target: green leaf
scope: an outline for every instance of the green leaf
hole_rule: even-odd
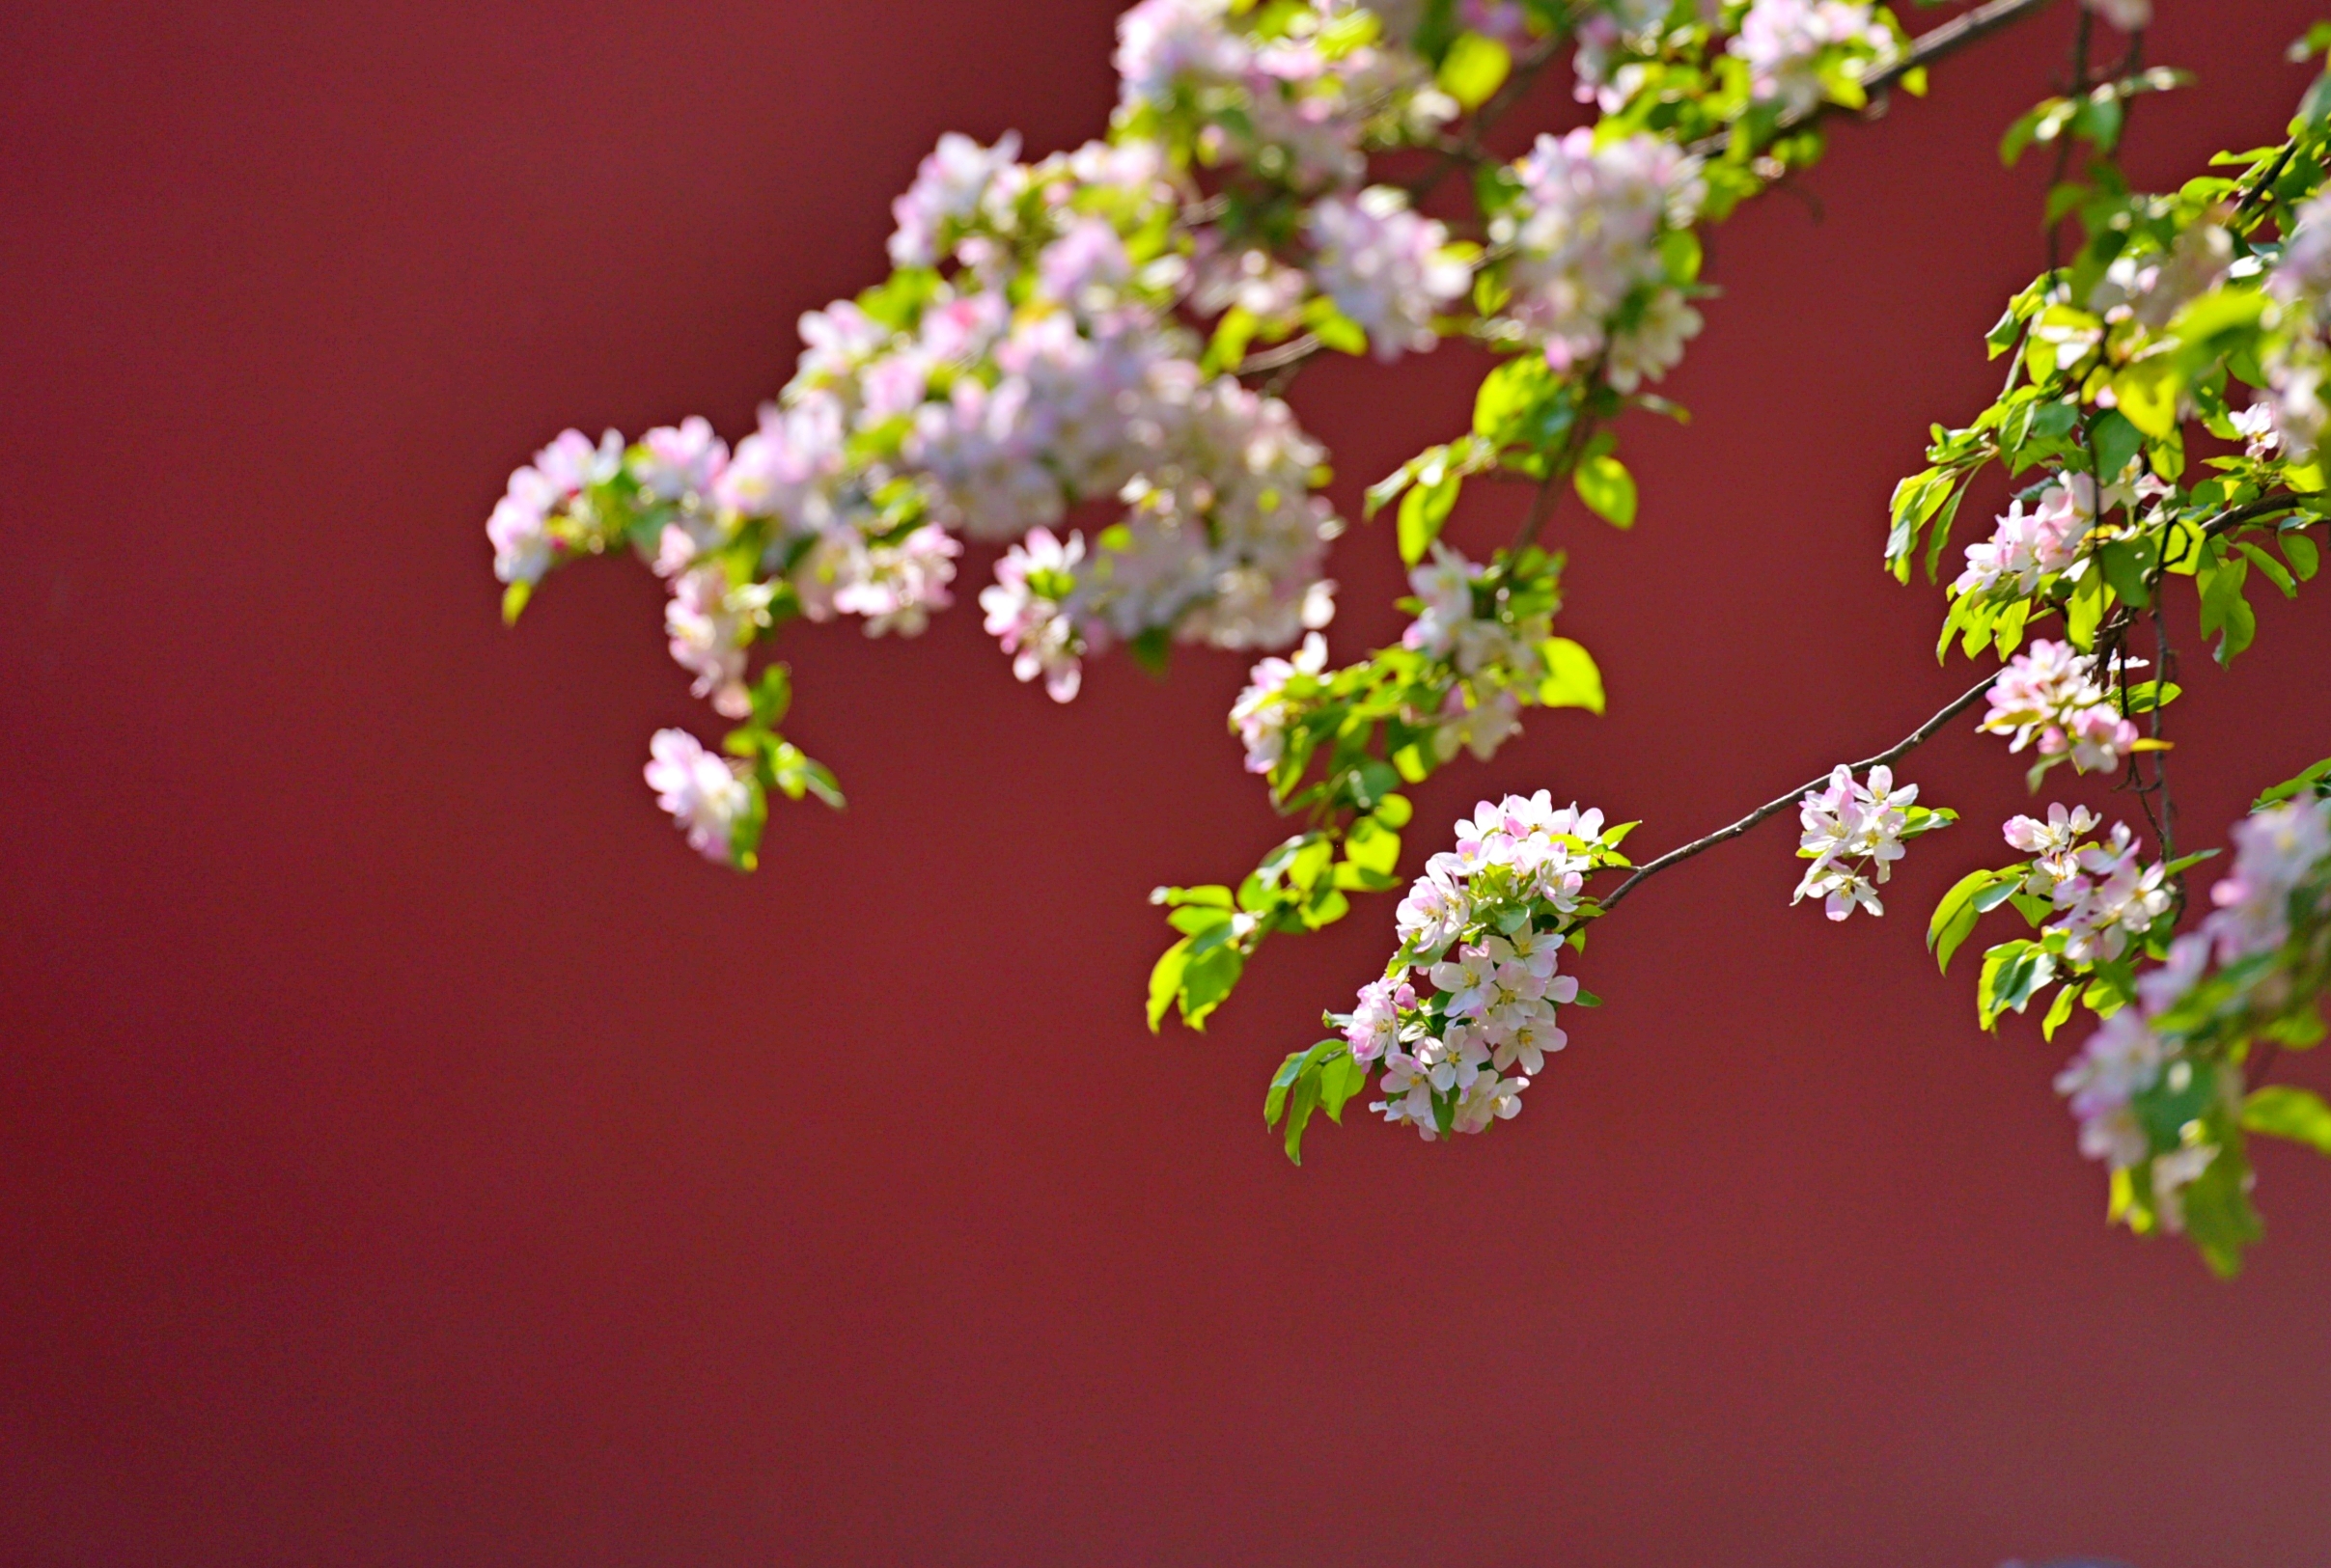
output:
[[[2076,983],[2068,982],[2060,988],[2042,1022],[2043,1038],[2052,1042],[2054,1034],[2070,1017],[2077,998],[2079,988]]]
[[[2266,1086],[2251,1092],[2242,1103],[2239,1122],[2247,1131],[2304,1143],[2326,1155],[2331,1155],[2331,1106],[2311,1090],[2286,1086]]]
[[[2316,576],[2319,565],[2318,548],[2312,539],[2303,533],[2294,531],[2280,535],[2277,541],[2289,564],[2292,575],[2300,582],[2310,581]]]
[[[1230,995],[1242,971],[1244,958],[1235,946],[1226,944],[1191,957],[1182,975],[1179,1002],[1183,1021],[1192,1029],[1203,1031],[1206,1018]]]
[[[2174,682],[2163,682],[2155,680],[2130,684],[2125,691],[2126,712],[2132,715],[2152,711],[2156,706],[2165,707],[2176,701],[2182,693],[2182,688]]]
[[[1180,988],[1187,964],[1191,939],[1185,936],[1167,949],[1153,967],[1150,980],[1147,1016],[1150,1029],[1154,1033],[1160,1031],[1163,1018]]]
[[[1632,527],[1636,517],[1638,499],[1635,481],[1621,460],[1607,454],[1593,455],[1580,462],[1573,477],[1574,488],[1588,508],[1619,529],[1625,530]]]
[[[1431,482],[1420,482],[1401,498],[1398,515],[1398,543],[1403,562],[1411,566],[1422,561],[1440,533],[1457,498],[1462,481],[1460,475],[1444,472]]]
[[[1466,32],[1455,39],[1438,70],[1438,84],[1468,112],[1478,108],[1496,93],[1508,77],[1512,65],[1512,54],[1505,43],[1478,33]]]
[[[1928,924],[1927,945],[1936,955],[1939,971],[1946,974],[1952,957],[1972,931],[1982,912],[1975,904],[1976,895],[2000,885],[2002,873],[1986,869],[1971,872],[1955,884],[1937,904]]]
[[[1995,1028],[1999,1016],[2006,1010],[2022,1011],[2033,996],[2054,977],[2056,960],[2036,943],[2021,939],[1998,945],[1987,950],[1979,982],[1977,999],[1980,1022],[1986,1031]]]
[[[1284,1144],[1288,1158],[1297,1166],[1301,1165],[1301,1141],[1311,1115],[1319,1102],[1320,1078],[1316,1069],[1307,1069],[1296,1079],[1288,1102]]]
[[[1539,691],[1539,702],[1545,707],[1581,707],[1599,715],[1605,711],[1605,690],[1599,670],[1589,651],[1573,640],[1556,637],[1540,644],[1540,651],[1549,672]]]
[[[2250,810],[2257,812],[2305,793],[2317,792],[2325,779],[2331,779],[2331,756],[2313,764],[2299,774],[2262,792],[2253,803]]]
[[[1169,925],[1186,935],[1195,937],[1228,922],[1235,918],[1231,910],[1213,907],[1191,906],[1175,909],[1168,917]]]
[[[1368,1071],[1365,1065],[1353,1059],[1347,1048],[1328,1058],[1320,1068],[1320,1105],[1333,1121],[1340,1123],[1342,1111],[1348,1102],[1366,1088]]]
[[[505,590],[501,603],[501,614],[506,624],[514,624],[530,600],[536,585],[521,581],[511,583]]]
[[[2296,598],[2296,585],[2289,569],[2272,556],[2255,544],[2245,541],[2237,541],[2235,547],[2273,583],[2287,598]]]
[[[2097,417],[2091,428],[2091,440],[2094,452],[2096,475],[2102,484],[2110,484],[2119,477],[2143,447],[2144,436],[2129,420],[2117,410],[2108,410]]]

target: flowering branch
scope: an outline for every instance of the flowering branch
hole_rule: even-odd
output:
[[[1862,94],[1873,96],[1905,80],[1956,51],[2049,4],[2051,0],[1991,0],[1919,35],[1910,48],[1891,63],[1857,78]],[[1827,100],[1785,113],[1777,124],[1782,132],[1797,129],[1842,108],[1860,106]],[[1711,155],[1724,150],[1726,135],[1710,134],[1691,144],[1690,151],[1697,155]]]
[[[1651,876],[1743,834],[1769,817],[1797,805],[1806,794],[1819,789],[1833,775],[1826,773],[1778,797],[1724,828],[1669,852],[1635,869],[1600,905],[1605,914],[1616,908],[1633,888]],[[1895,746],[1850,766],[1853,772],[1864,772],[1895,762],[1930,739],[1949,721],[1984,697],[1992,689],[1993,677],[1987,677],[1955,700]]]

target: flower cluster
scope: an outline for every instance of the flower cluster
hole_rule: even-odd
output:
[[[1610,384],[1626,392],[1673,368],[1703,322],[1688,301],[1663,236],[1689,230],[1704,195],[1697,162],[1664,138],[1639,132],[1597,147],[1596,133],[1583,127],[1560,138],[1543,135],[1515,168],[1521,190],[1515,207],[1493,220],[1492,237],[1514,250],[1507,274],[1513,292],[1504,319],[1527,341],[1542,344],[1547,363],[1560,372],[1598,359]]]
[[[1877,18],[1875,6],[1851,0],[1753,0],[1727,50],[1748,65],[1754,99],[1778,105],[1786,113],[1803,113],[1830,95],[1823,73],[1859,73],[1892,64],[1898,50],[1895,31]]]
[[[1509,797],[1457,823],[1455,846],[1432,857],[1395,914],[1401,946],[1382,978],[1363,989],[1352,1013],[1329,1018],[1341,1030],[1350,1059],[1366,1070],[1380,1067],[1382,1099],[1370,1106],[1391,1123],[1411,1125],[1427,1140],[1476,1132],[1518,1113],[1521,1092],[1568,1039],[1557,1021],[1559,1006],[1587,1002],[1573,977],[1559,973],[1559,952],[1593,912],[1583,893],[1586,876],[1602,867],[1623,864],[1615,849],[1625,829],[1605,830],[1601,812],[1553,807],[1547,791]]]
[[[2289,219],[2280,259],[2266,279],[2265,290],[2276,303],[2281,330],[2264,362],[2274,426],[2284,447],[2295,455],[2310,455],[2317,449],[2330,415],[2322,393],[2327,370],[2331,370],[2331,344],[2326,344],[2326,326],[2331,323],[2331,192],[2316,195]]]
[[[1800,803],[1800,857],[1811,860],[1790,902],[1812,896],[1823,898],[1827,919],[1843,922],[1858,907],[1876,917],[1884,912],[1875,887],[1889,880],[1893,864],[1904,856],[1903,841],[1956,821],[1955,812],[1916,807],[1919,790],[1915,784],[1895,789],[1892,769],[1882,764],[1871,769],[1864,783],[1856,783],[1848,765],[1836,766],[1825,788],[1805,794]]]
[[[2110,693],[2096,681],[2097,657],[2076,652],[2069,644],[2041,640],[2014,658],[1993,685],[1988,696],[1989,709],[1980,728],[1983,731],[2010,736],[2012,754],[2036,746],[2040,760],[2033,769],[2033,782],[2058,762],[2070,760],[2078,773],[2111,769],[2141,744],[2137,727],[2123,715]],[[2142,661],[2123,660],[2122,669],[2142,668]]]
[[[2028,839],[2049,839],[2026,886],[2043,879],[2049,884],[2046,895],[2060,916],[2041,930],[2063,936],[2062,956],[2074,965],[2088,965],[2118,958],[2153,927],[2175,903],[2164,864],[2148,865],[2127,824],[2114,823],[2107,840],[2059,848],[2051,842],[2059,829],[2078,838],[2077,820],[2043,825],[2029,817],[2012,818],[2003,831],[2012,845]]]
[[[657,793],[657,804],[672,815],[692,848],[717,864],[731,864],[736,826],[750,810],[751,792],[742,765],[706,751],[694,736],[680,729],[667,729],[654,733],[645,776],[649,786]]]
[[[2117,1214],[2140,1228],[2188,1229],[2197,1183],[2210,1178],[2210,1247],[2236,1249],[2256,1231],[2246,1213],[2249,1175],[2236,1128],[2251,1123],[2239,1102],[2243,1058],[2255,1036],[2309,1044],[2323,1032],[2316,1002],[2331,973],[2331,803],[2310,797],[2260,810],[2234,829],[2235,867],[2211,892],[2215,910],[2199,927],[2168,944],[2162,965],[2135,977],[2131,1004],[2111,1012],[2056,1080],[2080,1126],[2080,1149],[2114,1169]]]
[[[1409,211],[1404,193],[1391,186],[1373,186],[1351,199],[1329,195],[1310,207],[1305,231],[1316,255],[1311,269],[1320,290],[1365,333],[1376,358],[1388,362],[1408,351],[1429,351],[1438,341],[1433,323],[1434,314],[1464,295],[1471,285],[1471,266],[1449,247],[1446,227]]]
[[[1355,185],[1364,174],[1366,151],[1427,140],[1458,112],[1457,104],[1434,86],[1429,67],[1385,26],[1391,4],[1373,9],[1342,0],[1251,8],[1225,0],[1143,0],[1121,17],[1115,60],[1121,82],[1120,133],[1154,137],[1207,164],[1236,163],[1298,192]]]

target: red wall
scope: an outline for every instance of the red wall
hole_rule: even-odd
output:
[[[14,7],[0,26],[7,568],[0,576],[0,1559],[12,1564],[1452,1562],[1968,1565],[2084,1549],[2163,1568],[2331,1561],[2331,1166],[2283,1147],[2260,1158],[2271,1239],[2239,1283],[2218,1284],[2183,1248],[2110,1233],[2032,1024],[1978,1034],[1968,971],[1938,979],[1920,949],[1923,913],[2024,797],[1997,742],[1954,732],[1909,770],[1970,825],[1916,847],[1882,923],[1789,909],[1792,845],[1776,826],[1645,891],[1596,942],[1584,975],[1607,998],[1513,1123],[1457,1148],[1322,1123],[1298,1172],[1257,1116],[1268,1069],[1381,961],[1390,907],[1269,952],[1211,1033],[1147,1035],[1138,1001],[1161,934],[1149,887],[1236,872],[1280,833],[1221,724],[1245,661],[1185,651],[1162,686],[1113,659],[1066,710],[1018,684],[964,610],[914,644],[789,632],[801,740],[842,772],[851,809],[784,811],[754,879],[696,863],[639,782],[649,731],[706,720],[662,651],[653,583],[624,565],[562,575],[513,635],[499,627],[481,524],[510,467],[555,429],[709,414],[733,436],[790,369],[794,315],[876,276],[889,200],[943,127],[1068,146],[1104,124],[1110,0],[853,6],[79,4]],[[1932,420],[1971,414],[1996,386],[1977,338],[2037,261],[2037,166],[2003,175],[1990,149],[2058,66],[2069,7],[1939,70],[1936,98],[1843,133],[1805,191],[1758,203],[1714,238],[1709,328],[1670,388],[1697,419],[1629,430],[1646,507],[1630,536],[1567,515],[1575,635],[1602,659],[1613,713],[1539,715],[1525,740],[1420,792],[1433,834],[1483,792],[1541,786],[1636,817],[1655,849],[1905,730],[1969,677],[1930,659],[1940,599],[1881,575],[1882,503]],[[2193,661],[2175,768],[2189,836],[2214,839],[2256,786],[2331,750],[2323,593],[2262,608],[2260,649],[2229,679]],[[2165,0],[2153,56],[2200,68],[2203,87],[2140,110],[2130,157],[2156,183],[2273,135],[2306,79],[2279,54],[2316,8],[2278,0]],[[1451,352],[1393,377],[1354,363],[1306,375],[1296,400],[1338,455],[1341,499],[1460,419],[1474,368]],[[1391,540],[1375,528],[1342,546],[1340,653],[1393,630]],[[1485,549],[1510,523],[1485,501],[1456,531]]]

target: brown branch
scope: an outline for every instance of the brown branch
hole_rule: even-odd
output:
[[[1773,815],[1798,803],[1804,795],[1822,786],[1830,776],[1827,772],[1769,802],[1728,826],[1661,856],[1635,870],[1600,906],[1606,912],[1615,908],[1634,887],[1651,876],[1739,836]],[[1998,676],[1988,675],[1950,703],[1898,744],[1850,767],[1856,774],[1896,761],[1932,737],[1944,725],[1986,695]]]

